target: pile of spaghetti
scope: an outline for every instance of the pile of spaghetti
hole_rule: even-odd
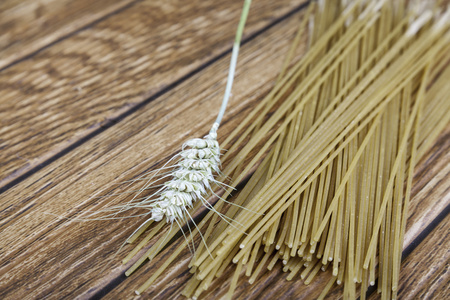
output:
[[[253,283],[263,268],[273,269],[281,261],[288,280],[302,278],[308,285],[320,270],[332,273],[332,278],[319,297],[323,299],[334,284],[342,284],[345,299],[355,299],[360,286],[363,292],[378,280],[378,290],[385,299],[396,298],[403,245],[414,166],[450,120],[449,84],[450,72],[450,15],[443,5],[430,1],[351,1],[320,1],[311,3],[302,19],[298,33],[275,86],[246,119],[221,145],[228,150],[224,156],[224,174],[231,178],[230,185],[234,187],[247,178],[247,184],[235,195],[230,197],[231,187],[223,193],[214,206],[186,237],[186,241],[173,252],[138,291],[143,293],[194,239],[201,240],[190,263],[192,278],[182,294],[195,299],[232,264],[236,265],[228,295],[230,299],[243,272]],[[128,271],[128,276],[147,259],[153,259],[179,230],[173,227],[169,234],[156,242]],[[165,224],[156,225],[124,261],[129,261]],[[303,37],[307,37],[309,49],[301,59],[290,61]],[[129,240],[134,241],[151,225],[150,221]]]

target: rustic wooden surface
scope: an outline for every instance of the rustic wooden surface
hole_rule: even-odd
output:
[[[73,147],[83,139],[107,126],[163,93],[187,77],[213,62],[231,47],[241,8],[241,1],[197,1],[186,7],[185,1],[135,1],[136,3],[86,28],[75,32],[59,42],[44,48],[34,55],[0,72],[0,86],[2,93],[2,100],[0,104],[1,136],[1,170],[0,187],[23,175],[68,148]],[[255,34],[300,5],[302,1],[273,1],[265,0],[256,2],[253,6],[244,38]],[[20,48],[27,48],[35,36],[25,37]],[[86,13],[81,9],[73,12],[83,19]],[[7,56],[0,50],[0,57]],[[49,12],[53,4],[49,3]],[[55,22],[47,22],[56,26]],[[20,23],[20,18],[14,23]],[[61,29],[50,27],[57,31]]]
[[[0,299],[59,299],[63,298],[98,299],[128,299],[134,297],[134,291],[162,261],[158,259],[148,263],[129,279],[122,274],[126,268],[118,261],[131,249],[126,247],[119,252],[116,259],[110,260],[123,241],[140,224],[133,219],[119,221],[75,222],[66,220],[82,210],[100,208],[106,200],[90,197],[113,189],[112,183],[130,179],[170,157],[187,138],[205,135],[214,118],[224,89],[231,45],[242,1],[113,1],[28,1],[6,0],[0,4],[0,208]],[[399,296],[404,299],[443,299],[449,296],[449,238],[450,126],[447,127],[417,166],[404,247]],[[219,136],[226,136],[251,108],[271,87],[303,12],[303,1],[278,1],[260,0],[253,3],[240,55],[233,95]],[[240,299],[312,299],[320,293],[331,274],[324,272],[308,287],[299,280],[288,282],[278,265],[272,272],[265,271],[253,286],[242,279],[234,296]],[[183,299],[180,292],[191,275],[185,270],[191,253],[187,252],[145,294],[146,298]],[[226,294],[234,268],[229,268],[222,280],[218,281],[203,295],[205,299],[215,299]],[[337,285],[329,294],[330,299],[339,298],[343,289]],[[168,255],[174,247],[169,247],[162,255]],[[108,269],[101,270],[109,260]]]

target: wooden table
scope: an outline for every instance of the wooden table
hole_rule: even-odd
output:
[[[241,9],[242,1],[77,0],[5,0],[0,3],[0,292],[0,299],[100,299],[127,299],[135,297],[133,291],[149,277],[161,260],[149,262],[130,278],[126,278],[120,260],[131,248],[125,247],[111,260],[121,244],[142,220],[130,219],[107,221],[77,222],[70,221],[78,212],[100,207],[105,200],[93,197],[114,182],[126,180],[159,164],[177,151],[186,139],[205,135],[215,116],[223,93],[233,38]],[[399,296],[403,299],[442,299],[450,297],[449,272],[450,130],[449,125],[423,158],[415,172],[413,195],[404,246]],[[227,135],[234,127],[271,88],[304,10],[305,0],[258,0],[253,3],[244,36],[232,97],[219,138]],[[279,265],[273,272],[266,271],[252,286],[242,278],[235,294],[238,299],[312,299],[326,283],[329,273],[323,273],[308,287],[299,279],[287,283]],[[186,269],[191,253],[181,254],[178,264],[169,269],[145,295],[149,299],[182,299],[180,292],[191,275]],[[205,294],[203,299],[215,299],[226,294],[230,279],[217,281]],[[328,297],[334,299],[340,297],[342,287],[336,286]],[[372,289],[371,299],[378,297]],[[230,267],[225,277],[234,271]]]

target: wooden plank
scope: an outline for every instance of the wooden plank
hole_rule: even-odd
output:
[[[95,132],[114,123],[122,116],[177,82],[231,48],[234,35],[242,6],[242,1],[191,1],[188,6],[181,0],[163,1],[147,0],[139,3],[42,51],[31,58],[0,72],[0,151],[1,172],[0,187],[6,184]],[[277,1],[261,0],[253,4],[244,39],[254,34],[306,1],[290,0]]]
[[[0,2],[0,70],[39,50],[72,33],[98,20],[116,12],[137,1],[135,0],[105,0],[95,1],[83,0],[79,1],[61,0],[47,0],[43,1],[27,0],[23,1],[15,0],[6,0]]]
[[[112,261],[107,271],[101,271],[105,263],[117,250],[124,239],[138,224],[137,220],[126,219],[121,222],[71,222],[54,216],[71,217],[82,208],[99,209],[95,203],[104,204],[108,199],[89,199],[92,194],[108,192],[113,187],[110,182],[118,182],[132,178],[180,149],[182,142],[189,138],[203,136],[209,129],[217,113],[224,89],[229,60],[226,56],[151,103],[131,116],[83,144],[4,193],[0,206],[0,256],[2,260],[0,267],[0,298],[13,299],[31,294],[37,298],[48,297],[52,299],[79,296],[83,298],[94,295],[109,285],[122,280],[124,268],[117,259]],[[232,130],[251,108],[271,87],[298,24],[298,15],[295,15],[245,45],[241,51],[235,83],[224,125],[219,132],[221,139]],[[126,287],[119,298],[128,298],[136,287],[129,279],[120,284]],[[119,252],[118,257],[122,257],[129,251],[128,247]],[[106,186],[107,190],[101,191]]]
[[[449,232],[450,224],[450,217],[448,214],[431,233],[430,232],[427,236],[402,263],[402,271],[400,279],[399,296],[403,299],[450,299],[450,274],[449,270],[450,256],[450,236]]]

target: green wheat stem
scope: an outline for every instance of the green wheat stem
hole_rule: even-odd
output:
[[[221,122],[227,106],[227,104],[231,95],[231,91],[236,67],[239,50],[243,32],[249,11],[251,2],[251,0],[245,0],[235,39],[232,50],[232,54],[231,59],[225,92],[221,107],[218,115],[212,127],[210,132],[216,132]]]

